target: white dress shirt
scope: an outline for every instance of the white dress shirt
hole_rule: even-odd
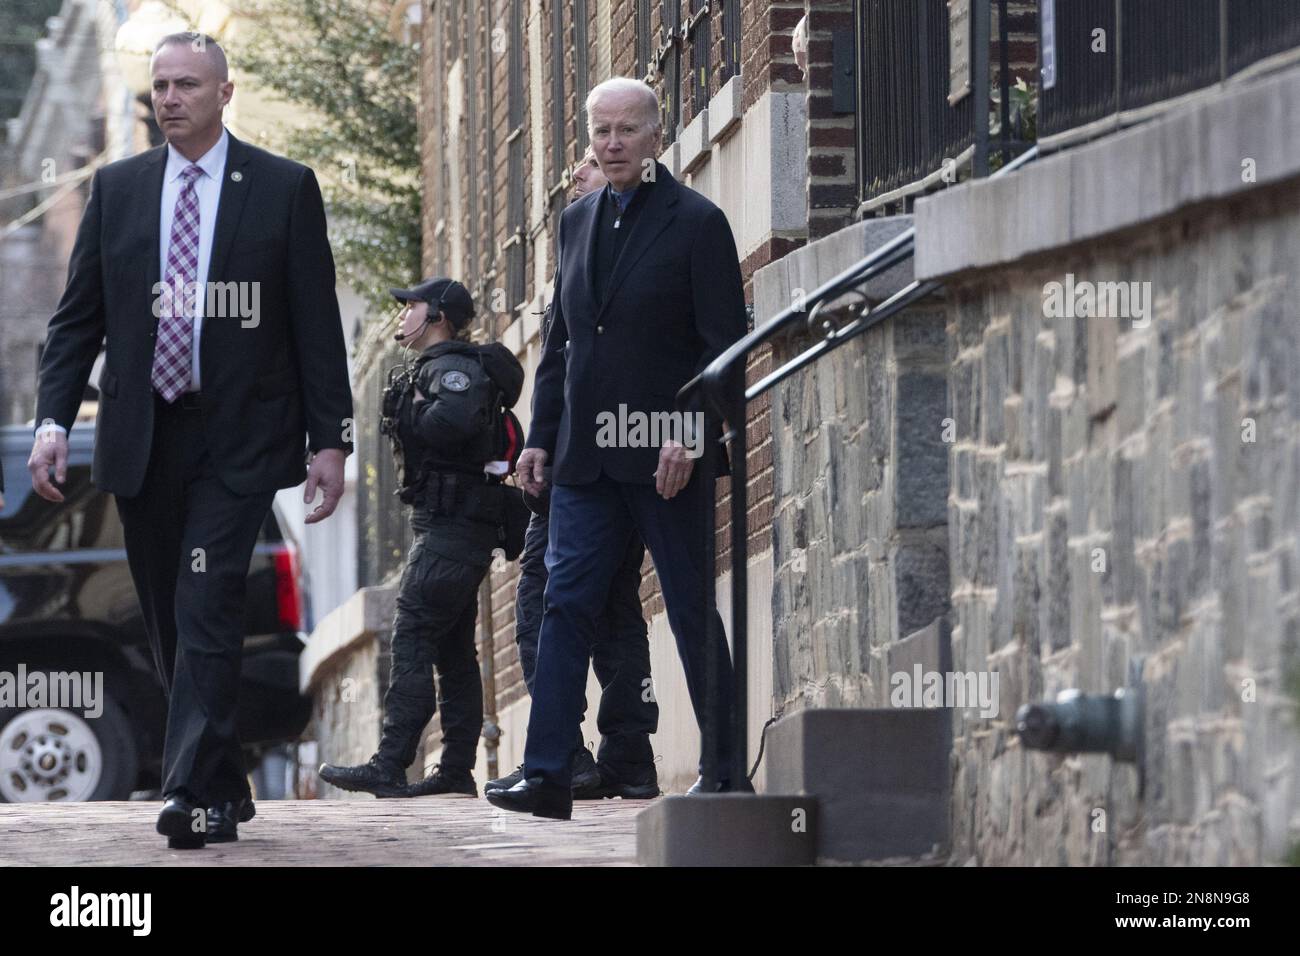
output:
[[[196,163],[203,171],[194,184],[199,204],[200,236],[196,280],[200,290],[205,290],[213,245],[215,224],[228,151],[229,137],[224,127],[219,140]],[[181,174],[192,163],[169,143],[161,197],[158,252],[160,267],[159,282],[166,278],[171,230],[177,201],[183,184]],[[200,390],[200,339],[206,295],[201,291],[197,298],[192,334],[191,383],[187,391]],[[41,425],[36,431],[37,436],[48,429],[66,433],[66,428],[55,423]]]

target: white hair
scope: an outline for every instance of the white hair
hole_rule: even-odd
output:
[[[653,88],[642,81],[625,77],[614,77],[600,83],[591,90],[586,99],[585,108],[590,128],[592,111],[600,98],[608,94],[634,93],[643,98],[646,119],[652,128],[657,130],[661,127],[659,99]]]
[[[792,36],[792,49],[796,52],[807,52],[807,17],[803,16],[794,29]]]
[[[791,46],[797,66],[806,78],[808,69],[807,59],[808,55],[807,18],[806,14],[797,24],[792,34],[791,41]]]

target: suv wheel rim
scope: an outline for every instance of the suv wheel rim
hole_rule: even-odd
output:
[[[0,729],[0,798],[9,803],[57,801],[76,802],[88,800],[97,788],[104,768],[102,747],[89,725],[82,717],[69,711],[43,708],[23,711]]]

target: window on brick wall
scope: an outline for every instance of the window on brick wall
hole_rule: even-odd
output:
[[[587,0],[573,0],[574,20],[574,52],[573,61],[576,158],[580,158],[588,145],[587,122],[585,107],[585,101],[589,88],[589,5]]]
[[[659,71],[662,77],[661,101],[664,146],[675,142],[680,121],[681,55],[680,33],[681,23],[681,9],[677,0],[664,0],[662,6],[660,40],[656,52]]]
[[[653,52],[651,34],[651,0],[637,0],[635,11],[635,74],[637,78],[645,79],[650,72]]]
[[[447,58],[449,63],[454,63],[461,53],[459,29],[461,9],[464,4],[464,0],[453,0],[453,2],[441,4],[447,11],[450,23],[453,25],[453,29],[447,31],[446,39],[447,49]]]
[[[483,235],[483,248],[482,253],[485,263],[485,281],[496,268],[493,246],[496,240],[496,172],[494,166],[496,154],[495,109],[496,104],[494,72],[500,37],[494,32],[497,28],[493,20],[493,2],[489,0],[483,4],[483,41],[482,58],[484,82],[484,109],[485,155],[488,159],[485,174],[486,187],[484,193],[486,219]]]
[[[433,223],[436,237],[434,242],[435,272],[444,269],[448,255],[447,228],[446,224],[448,187],[445,153],[447,142],[445,122],[446,68],[445,48],[446,30],[446,5],[436,5],[433,10],[433,39],[434,49],[432,122],[437,133],[437,195],[434,200]],[[438,223],[442,223],[442,229],[437,229]]]
[[[741,0],[724,0],[722,7],[723,22],[722,26],[724,39],[723,54],[723,67],[721,77],[722,84],[740,72],[741,8]]]
[[[564,3],[559,0],[552,0],[551,22],[550,29],[551,87],[550,96],[551,118],[550,131],[551,161],[550,212],[551,262],[558,261],[558,234],[559,218],[564,206],[564,195],[563,182],[566,165],[566,109],[565,82]]]
[[[692,115],[697,115],[708,106],[709,88],[708,77],[710,70],[711,47],[710,10],[709,0],[691,0],[691,15],[686,28],[691,51],[691,71]]]
[[[551,0],[550,44],[551,82],[550,102],[552,123],[550,132],[551,150],[551,184],[560,182],[565,165],[565,109],[566,103],[565,88],[564,3],[559,0]]]
[[[523,31],[524,17],[523,0],[509,0],[509,19],[507,105],[508,122],[507,167],[507,220],[510,233],[506,240],[506,287],[508,306],[512,310],[524,301],[526,286],[526,231],[524,185],[524,112]]]
[[[466,151],[468,184],[467,194],[468,218],[467,250],[469,274],[463,279],[468,284],[476,280],[481,274],[479,204],[479,169],[480,163],[479,148],[480,122],[477,69],[479,37],[470,4],[463,4],[461,10],[462,29],[465,39],[464,49],[467,105],[466,113],[467,145]]]

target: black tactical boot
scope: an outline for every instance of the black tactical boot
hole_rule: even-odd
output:
[[[415,797],[449,794],[461,794],[477,797],[478,793],[475,781],[471,771],[438,766],[423,780],[407,788],[406,796]]]
[[[573,798],[577,800],[600,799],[602,795],[603,782],[595,760],[589,749],[583,746],[574,751],[571,763],[571,787]]]
[[[348,791],[373,793],[378,798],[407,796],[407,784],[404,773],[399,769],[383,762],[376,755],[363,765],[347,767],[323,763],[318,772],[321,779],[334,786]]]
[[[584,746],[574,750],[571,766],[571,789],[575,800],[598,799],[603,795],[603,781],[591,751]],[[485,787],[485,793],[494,790],[508,790],[524,780],[523,764],[521,764],[509,775],[488,781]]]
[[[506,776],[489,780],[485,785],[485,793],[492,790],[507,790],[523,781],[524,777],[523,765],[521,763],[514,771]]]
[[[619,797],[625,799],[651,799],[659,796],[660,792],[657,780],[657,771],[654,763],[642,764],[625,764],[599,763],[598,768],[602,783],[592,796],[581,799],[593,799]]]

